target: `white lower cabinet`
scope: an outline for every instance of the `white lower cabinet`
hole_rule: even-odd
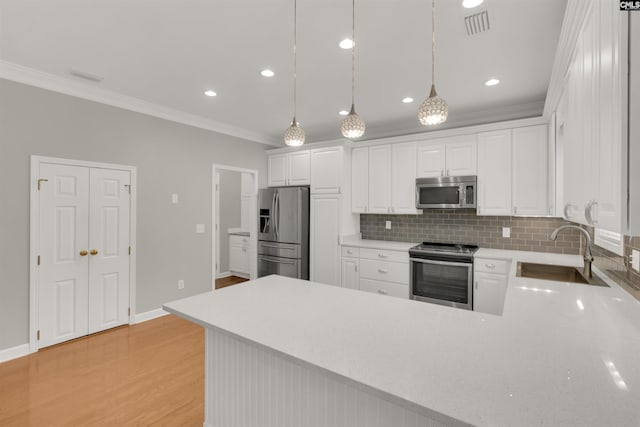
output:
[[[508,279],[509,262],[504,260],[482,259],[474,259],[474,266],[473,310],[479,312],[498,315],[502,314],[506,294]]]
[[[341,266],[342,278],[342,287],[357,289],[364,291],[408,299],[409,295],[409,265],[408,252],[404,251],[352,247],[343,245]]]
[[[353,289],[359,289],[359,258],[351,258],[343,257],[341,261],[341,269],[342,287]]]

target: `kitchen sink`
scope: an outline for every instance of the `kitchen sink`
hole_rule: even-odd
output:
[[[516,276],[545,280],[565,282],[597,286],[610,287],[596,275],[589,279],[584,277],[580,269],[569,266],[542,264],[523,262],[518,262]]]

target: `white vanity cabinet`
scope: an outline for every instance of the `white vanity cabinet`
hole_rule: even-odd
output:
[[[503,310],[507,287],[510,262],[502,259],[496,259],[474,258],[473,310],[479,312],[498,315],[501,315]]]
[[[231,234],[229,237],[229,270],[233,273],[244,275],[249,275],[249,267],[250,263],[249,252],[249,236]]]
[[[287,186],[301,186],[310,184],[310,150],[302,150],[286,153],[270,154],[268,157],[268,187]]]

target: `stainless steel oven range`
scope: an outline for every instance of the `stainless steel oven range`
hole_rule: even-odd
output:
[[[410,298],[417,300],[471,310],[473,309],[473,255],[478,250],[478,246],[457,244],[424,242],[410,249]]]

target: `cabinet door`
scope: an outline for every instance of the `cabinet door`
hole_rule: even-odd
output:
[[[334,193],[341,193],[342,179],[343,151],[343,147],[330,147],[332,148],[318,149],[311,150],[311,182],[310,184],[311,194]]]
[[[310,185],[310,153],[307,149],[306,151],[293,152],[288,154],[288,178],[287,185],[293,186],[304,185]]]
[[[288,167],[287,162],[287,154],[277,154],[273,155],[268,155],[268,186],[272,187],[278,186],[282,186],[286,185],[287,179],[287,172]]]
[[[353,213],[365,213],[368,211],[369,197],[369,149],[366,147],[352,149],[351,186],[351,205]]]
[[[341,267],[342,287],[353,289],[359,289],[359,260],[356,258],[342,258]]]
[[[249,273],[249,260],[248,251],[247,247],[235,245],[229,248],[230,253],[229,256],[229,267],[230,271],[242,273]]]
[[[416,143],[405,143],[401,144],[392,144],[392,156],[391,199],[392,197],[391,209],[392,213],[413,214],[417,213],[415,196],[416,166],[415,158],[416,154]]]
[[[369,148],[369,213],[386,213],[390,212],[391,200],[391,145],[383,145],[381,146],[374,146]]]
[[[420,143],[417,148],[417,177],[439,177],[444,175],[446,167],[445,162],[445,145],[440,138],[438,141]]]
[[[548,159],[547,126],[541,125],[514,129],[512,135],[513,165],[513,213],[517,215],[529,215],[544,216],[550,214],[548,196]]]
[[[503,275],[492,274],[488,273],[475,273],[474,288],[473,299],[474,297],[473,310],[475,311],[498,315],[502,314],[506,292],[507,282],[507,277]]]
[[[340,231],[340,195],[320,195],[311,197],[310,232],[310,280],[316,282],[338,286],[340,285],[340,269],[339,265],[340,259],[339,235]]]
[[[511,215],[511,130],[504,131],[487,132],[478,134],[478,196],[477,211],[478,215]]]
[[[445,175],[450,176],[464,176],[477,174],[477,151],[476,134],[472,135],[466,135],[447,138],[446,147],[446,166]]]

